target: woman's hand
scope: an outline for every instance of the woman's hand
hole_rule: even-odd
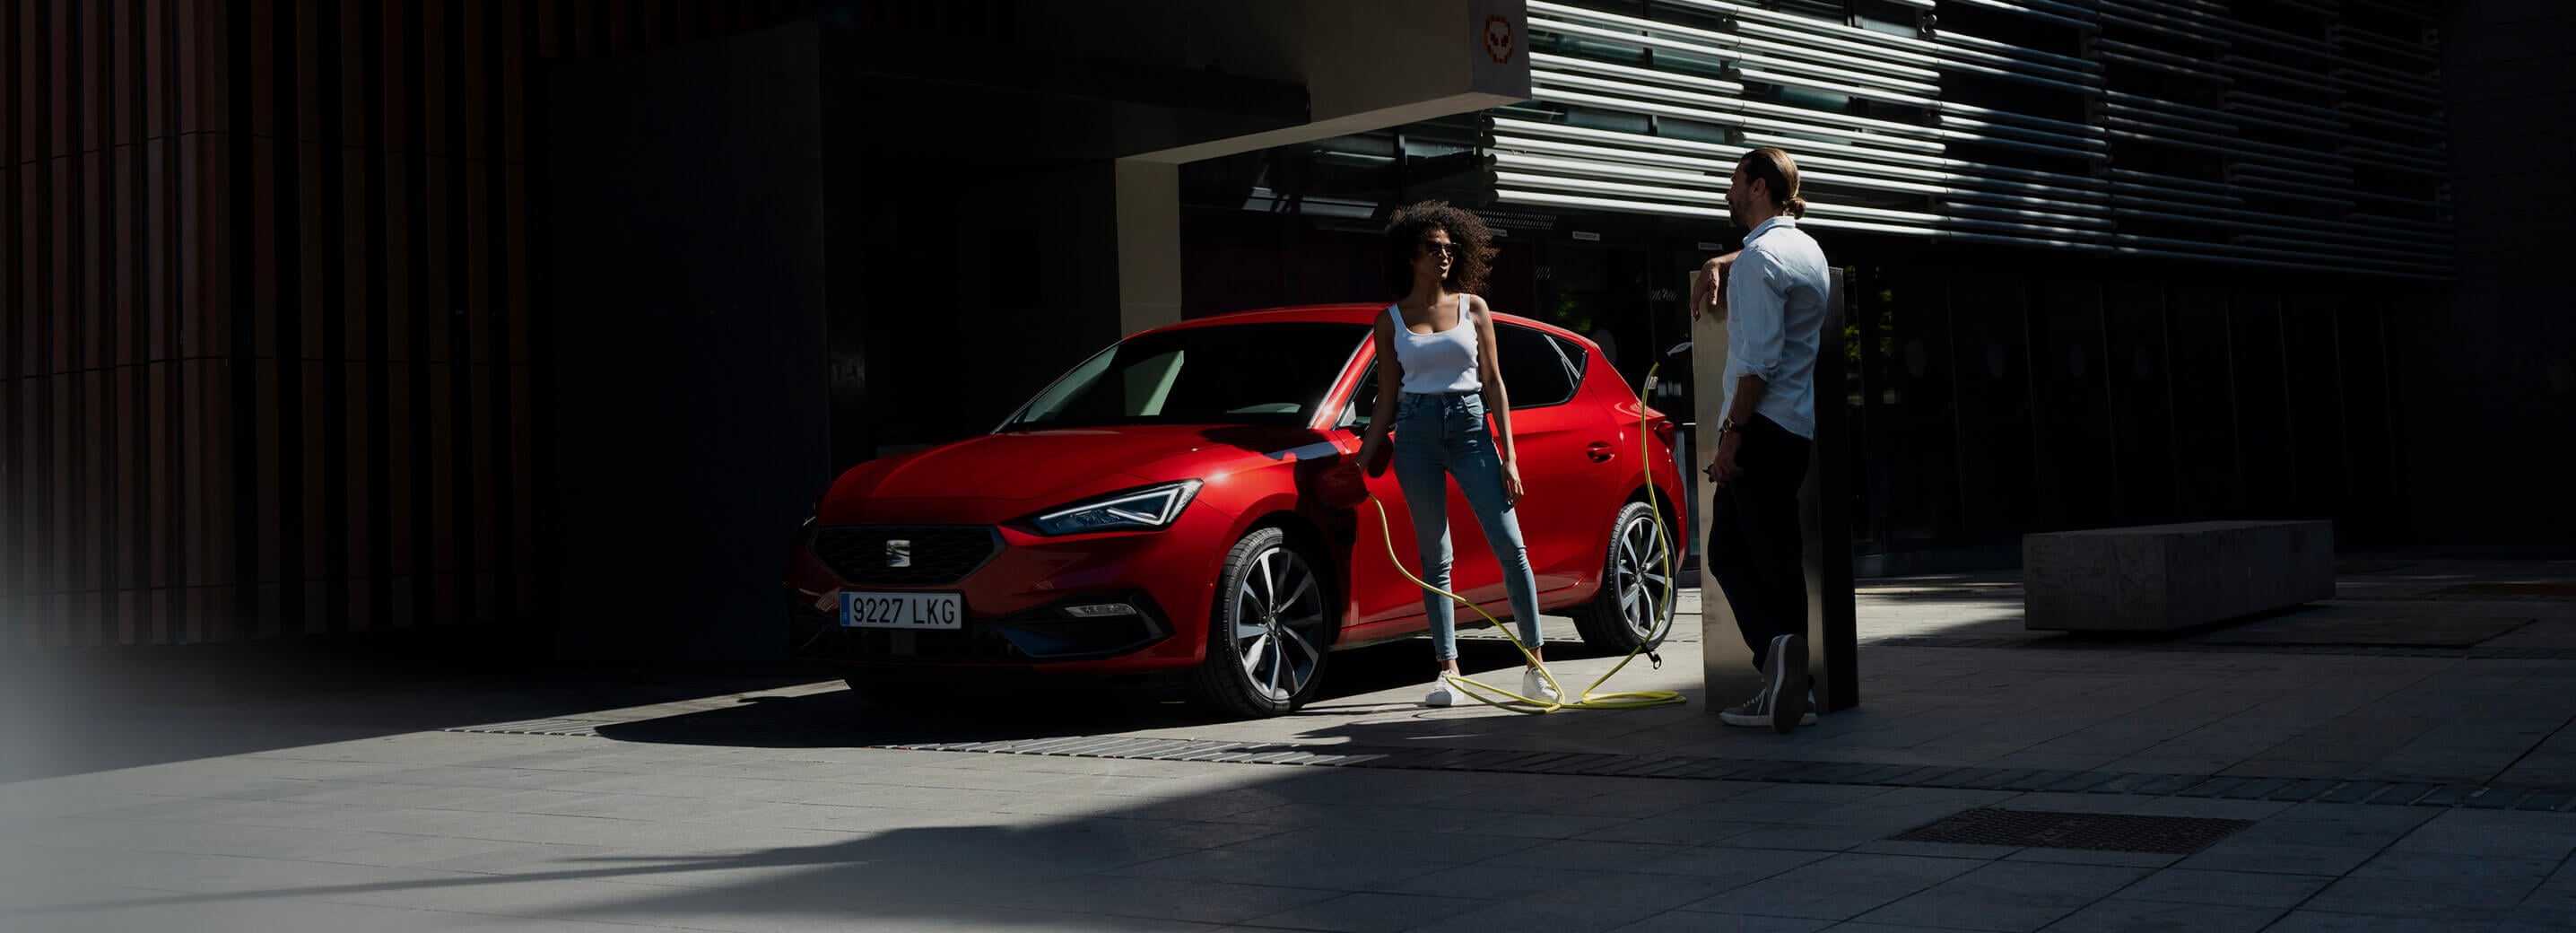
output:
[[[1524,495],[1524,487],[1515,459],[1502,459],[1500,466],[1500,470],[1506,495],[1505,504],[1507,508],[1515,507]]]
[[[1354,458],[1354,463],[1370,477],[1382,476],[1386,466],[1385,458],[1382,456],[1386,442],[1382,433],[1372,432],[1365,437]]]

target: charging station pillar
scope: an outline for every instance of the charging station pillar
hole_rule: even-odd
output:
[[[1808,477],[1800,492],[1808,614],[1809,662],[1819,714],[1857,706],[1856,623],[1850,530],[1847,418],[1844,269],[1833,268],[1814,381],[1816,424]],[[1701,558],[1702,636],[1706,712],[1714,713],[1741,702],[1759,690],[1760,677],[1703,547]],[[1716,428],[1725,418],[1728,336],[1723,313],[1703,308],[1691,327],[1696,463],[1686,465],[1696,488],[1700,516],[1711,516],[1714,489],[1700,472],[1717,451]]]

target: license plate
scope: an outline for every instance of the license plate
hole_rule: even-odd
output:
[[[955,630],[962,627],[962,596],[956,593],[910,592],[861,592],[843,591],[841,601],[841,626],[852,627]]]

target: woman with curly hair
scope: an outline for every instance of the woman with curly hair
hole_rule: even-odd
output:
[[[1522,639],[1536,659],[1540,647],[1537,591],[1514,509],[1523,492],[1490,309],[1479,295],[1493,255],[1491,231],[1477,215],[1436,200],[1399,208],[1387,228],[1384,243],[1384,283],[1397,299],[1376,322],[1374,340],[1379,394],[1357,458],[1374,472],[1383,446],[1393,443],[1392,460],[1420,548],[1421,578],[1447,590],[1452,556],[1446,512],[1448,479],[1455,477],[1497,559]],[[1440,671],[1425,705],[1452,706],[1460,696],[1448,678],[1459,676],[1453,601],[1428,590],[1423,596]],[[1557,700],[1555,690],[1534,666],[1524,673],[1522,694],[1537,700]]]

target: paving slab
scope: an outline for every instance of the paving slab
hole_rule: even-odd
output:
[[[88,722],[101,748],[52,748],[0,764],[0,930],[1051,929],[2191,930],[2565,929],[2576,908],[2576,729],[2576,603],[2460,597],[2461,583],[2576,579],[2576,566],[2417,561],[2347,582],[2298,632],[2362,619],[2337,646],[2186,635],[2159,639],[2066,638],[2021,630],[2011,580],[1977,575],[1866,582],[1861,593],[1863,705],[1786,736],[1720,726],[1698,692],[1697,618],[1684,618],[1659,670],[1633,663],[1610,689],[1680,689],[1684,708],[1527,716],[1480,707],[1421,709],[1421,644],[1399,643],[1337,655],[1334,693],[1299,714],[1258,722],[1215,721],[1151,694],[1039,706],[1011,699],[904,717],[859,704],[833,680],[805,677],[403,681],[193,708],[112,707]],[[1977,807],[2253,821],[2231,837],[2189,855],[1890,842],[1889,836]],[[2408,627],[2409,620],[2507,618],[2514,651],[2350,643],[2454,640],[2474,625]],[[1548,620],[1561,677],[1586,683],[1619,660],[1582,652],[1564,619]],[[1467,634],[1470,667],[1507,676],[1514,661],[1492,633]],[[175,728],[212,732],[188,743],[153,745]]]

